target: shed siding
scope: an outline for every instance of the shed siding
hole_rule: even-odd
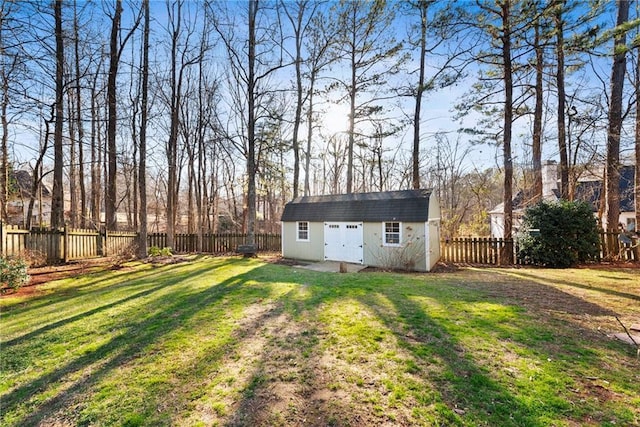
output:
[[[426,251],[425,246],[426,237],[425,232],[425,223],[417,222],[402,222],[402,244],[398,247],[383,246],[382,226],[383,222],[368,222],[364,224],[364,265],[386,268],[405,268],[420,271],[427,271],[427,265],[424,255]],[[403,265],[408,262],[411,265]]]
[[[282,255],[286,258],[290,258],[313,261],[322,261],[324,258],[324,231],[322,222],[309,222],[309,241],[296,241],[297,231],[297,225],[295,221],[282,223]]]
[[[427,239],[429,243],[426,252],[426,257],[425,261],[427,266],[426,270],[430,271],[440,259],[440,220],[430,220],[427,224],[428,235]]]
[[[426,232],[428,245],[425,249],[425,259],[426,271],[430,271],[440,259],[441,256],[440,251],[440,231],[441,217],[440,204],[436,197],[431,197],[429,201],[429,219],[425,227],[427,228]]]

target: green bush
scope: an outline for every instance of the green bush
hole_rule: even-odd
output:
[[[27,272],[27,262],[21,258],[9,258],[2,256],[0,259],[0,288],[6,289],[9,288],[15,290],[28,283],[30,279],[30,277]]]
[[[527,209],[523,221],[523,232],[518,238],[519,249],[518,258],[524,263],[550,267],[566,268],[581,263],[598,259],[600,242],[598,226],[591,208],[587,203],[562,201],[558,202],[548,202],[544,201]],[[540,230],[535,232],[530,230]]]
[[[171,248],[167,247],[161,248],[154,246],[153,246],[149,248],[148,253],[150,257],[171,256],[172,256],[172,253]]]

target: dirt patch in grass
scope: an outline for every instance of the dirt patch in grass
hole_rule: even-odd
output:
[[[28,284],[16,290],[5,289],[0,294],[0,298],[17,296],[22,297],[38,296],[41,292],[38,288],[42,285],[52,281],[81,276],[90,273],[108,270],[113,268],[114,262],[113,258],[95,258],[97,259],[84,260],[61,265],[38,267],[27,269],[30,276],[30,280]]]

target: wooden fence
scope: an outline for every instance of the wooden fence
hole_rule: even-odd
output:
[[[501,259],[501,254],[506,250],[509,245],[513,248],[513,240],[498,238],[455,238],[445,240],[441,242],[441,259],[446,262],[459,263],[499,265],[504,264]]]
[[[137,240],[137,233],[71,229],[66,227],[58,230],[33,229],[25,230],[0,222],[0,255],[11,256],[29,253],[50,264],[106,256],[116,256],[132,250]],[[514,263],[520,263],[517,259],[517,242],[510,239],[482,238],[454,238],[441,242],[441,257],[444,262],[492,265],[504,265],[504,251],[512,251]],[[202,239],[202,251],[198,251],[198,236],[193,234],[175,234],[173,253],[193,253],[197,252],[218,254],[235,252],[238,246],[246,242],[246,234],[223,233],[221,234],[203,234]],[[629,238],[630,242],[622,242],[617,232],[601,233],[600,258],[606,260],[640,261],[640,242],[637,237]],[[281,251],[281,236],[274,234],[257,234],[254,239],[258,251]],[[148,246],[162,248],[166,246],[166,233],[153,233],[148,235]]]
[[[475,264],[498,265],[506,264],[501,258],[501,254],[510,249],[513,253],[513,261],[517,264],[521,263],[516,257],[518,249],[517,242],[511,239],[491,238],[467,238],[457,238],[441,241],[441,259],[446,262]],[[619,232],[600,232],[600,260],[636,261],[640,261],[640,241],[637,237],[629,238],[627,243],[621,241]]]
[[[8,256],[25,255],[38,259],[49,264],[106,256],[115,256],[130,252],[134,249],[139,235],[134,232],[119,232],[73,229],[66,227],[59,229],[42,229],[22,230],[15,226],[0,223],[0,255]],[[203,239],[202,253],[225,253],[234,252],[238,246],[246,242],[246,234],[204,234]],[[176,234],[173,253],[190,253],[197,252],[197,236],[188,234]],[[258,251],[280,251],[281,235],[257,234],[255,241]],[[156,246],[163,249],[166,245],[166,233],[161,233],[148,234],[148,247]]]
[[[176,234],[174,241],[174,252],[179,253],[191,253],[200,252],[217,254],[235,252],[239,245],[245,244],[247,236],[246,234],[232,233],[221,233],[217,234],[202,234],[202,250],[198,252],[198,235],[194,234]],[[255,245],[259,251],[281,251],[281,236],[274,234],[255,234]],[[148,243],[149,247],[154,246],[160,248],[166,247],[166,233],[154,233],[148,235]]]

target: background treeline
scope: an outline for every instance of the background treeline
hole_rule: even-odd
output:
[[[487,211],[504,202],[506,235],[510,234],[513,191],[527,187],[532,202],[542,197],[542,160],[558,159],[563,198],[571,200],[578,180],[587,173],[605,177],[606,224],[617,224],[619,169],[626,159],[639,163],[640,114],[637,97],[640,87],[637,2],[559,0],[379,1],[254,0],[250,1],[0,1],[0,49],[2,53],[0,109],[1,131],[0,211],[3,219],[33,226],[129,229],[144,232],[167,230],[169,247],[176,232],[277,232],[282,205],[296,196],[427,187],[436,188],[443,208],[443,235],[488,234]],[[16,200],[21,202],[18,220],[10,214]]]

